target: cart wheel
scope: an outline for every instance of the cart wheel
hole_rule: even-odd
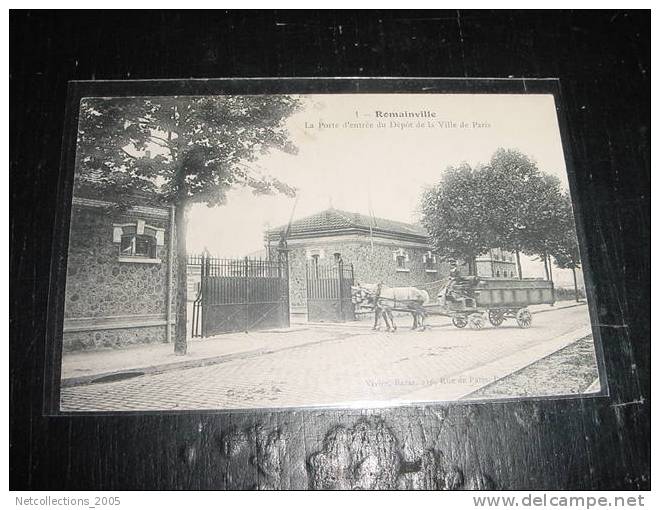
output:
[[[452,322],[455,327],[459,328],[463,328],[466,326],[468,322],[465,317],[461,316],[454,316],[456,317],[452,317]]]
[[[522,308],[517,311],[516,315],[516,319],[519,327],[524,329],[530,327],[532,323],[532,315],[528,308]]]
[[[491,324],[496,327],[500,326],[503,323],[504,319],[504,311],[496,309],[492,310],[488,310],[488,318]]]
[[[480,314],[473,314],[469,317],[468,321],[472,329],[482,329],[484,325],[485,322],[483,316]]]

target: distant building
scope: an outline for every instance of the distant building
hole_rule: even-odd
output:
[[[497,248],[493,248],[486,254],[476,258],[476,271],[479,276],[498,278],[517,278],[517,264],[515,259],[515,255],[510,252]]]
[[[331,208],[292,222],[288,239],[290,278],[290,304],[293,313],[306,313],[306,265],[333,263],[341,259],[344,264],[353,264],[355,281],[361,283],[383,283],[389,286],[424,286],[433,300],[436,296],[440,280],[448,276],[448,263],[442,263],[431,250],[426,231],[420,226]],[[270,247],[271,255],[275,252],[281,233],[287,226],[282,226],[266,232],[266,240]]]
[[[70,351],[100,348],[116,348],[131,344],[165,342],[170,337],[166,329],[174,327],[173,309],[176,297],[175,258],[170,247],[170,236],[173,229],[170,220],[172,212],[166,207],[144,204],[121,208],[109,201],[73,196],[69,242],[64,312],[63,351]]]

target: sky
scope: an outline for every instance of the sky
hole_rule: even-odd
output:
[[[367,214],[372,210],[375,216],[409,222],[418,221],[418,204],[423,190],[439,181],[447,167],[465,162],[474,165],[487,162],[498,147],[517,149],[535,159],[541,170],[559,177],[564,187],[568,187],[566,171],[553,95],[434,94],[329,94],[300,96],[304,108],[286,121],[293,143],[299,148],[296,156],[273,150],[250,165],[257,171],[272,175],[297,188],[298,200],[282,196],[254,196],[249,189],[240,188],[229,191],[226,205],[214,208],[197,205],[190,210],[187,240],[189,254],[208,248],[211,253],[224,257],[243,256],[263,248],[264,228],[286,224],[292,214],[298,219],[330,207]],[[525,258],[523,268],[524,276],[543,276],[543,265]],[[556,280],[572,284],[572,272],[556,270]],[[396,117],[391,115],[402,112],[418,113],[413,117]]]

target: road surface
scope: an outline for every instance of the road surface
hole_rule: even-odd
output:
[[[352,405],[373,406],[401,403],[459,399],[574,342],[590,333],[587,306],[580,306],[536,314],[531,329],[521,329],[511,320],[497,329],[489,325],[481,330],[459,329],[449,326],[436,326],[425,332],[408,331],[408,319],[399,320],[400,329],[396,333],[372,332],[367,322],[309,326],[310,344],[283,349],[274,346],[272,351],[202,367],[183,369],[107,383],[98,383],[61,389],[61,407],[62,411],[130,411],[153,410],[226,409],[272,407]],[[321,330],[324,341],[314,342],[314,338]],[[264,344],[268,345],[270,336],[279,335],[264,333]]]

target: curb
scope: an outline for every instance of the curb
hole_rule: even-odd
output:
[[[550,312],[555,311],[572,308],[582,306],[586,306],[586,300],[585,302],[575,303],[570,305],[554,308],[542,310],[540,310],[532,312],[532,314],[537,314]]]

